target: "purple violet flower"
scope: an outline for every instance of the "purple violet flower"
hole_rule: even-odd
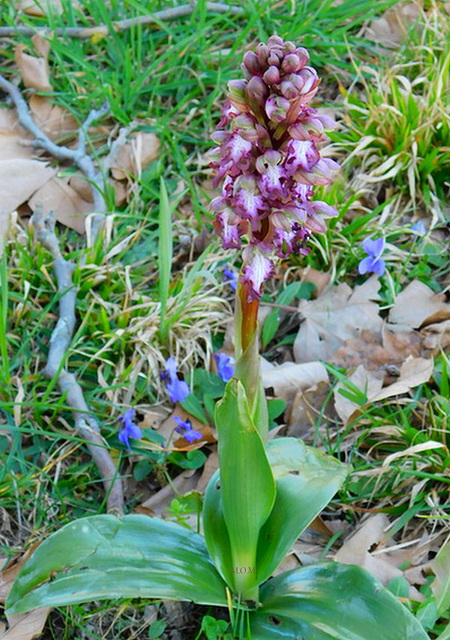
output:
[[[382,276],[385,270],[385,261],[381,257],[385,247],[385,242],[383,238],[381,238],[374,240],[370,238],[366,238],[363,242],[363,248],[368,255],[369,256],[361,260],[358,266],[358,270],[360,274],[375,273],[379,276]]]
[[[184,381],[179,379],[177,373],[177,367],[175,359],[173,357],[169,357],[166,362],[166,371],[161,374],[161,380],[167,380],[167,391],[173,403],[185,400],[190,394],[190,390],[188,384]]]
[[[185,440],[190,443],[197,440],[201,440],[204,436],[198,431],[192,429],[192,423],[188,420],[184,421],[178,416],[174,416],[173,419],[178,425],[174,430],[180,433]]]
[[[211,208],[216,214],[214,226],[225,248],[241,248],[245,236],[246,244],[241,282],[246,283],[250,301],[261,298],[263,281],[273,274],[274,258],[294,253],[306,254],[310,251],[305,246],[311,234],[323,232],[326,227],[321,217],[337,216],[337,211],[326,203],[312,200],[315,186],[330,183],[338,166],[332,159],[321,157],[318,145],[325,140],[324,129],[333,127],[335,122],[328,116],[322,115],[308,105],[316,93],[320,82],[315,69],[308,65],[309,55],[305,49],[273,35],[266,44],[260,42],[255,51],[246,52],[241,66],[245,79],[230,81],[228,99],[222,111],[222,118],[212,138],[219,147],[210,152],[211,165],[216,172],[214,186],[222,184],[222,194],[211,202]]]
[[[236,273],[227,268],[223,268],[223,274],[231,288],[236,291],[237,287],[238,277]]]
[[[118,438],[120,442],[130,449],[129,438],[137,439],[141,439],[142,435],[141,429],[137,425],[133,423],[133,419],[135,414],[135,409],[128,409],[123,416],[119,416],[118,420],[122,423],[119,431]]]
[[[421,219],[414,224],[413,224],[410,229],[416,235],[421,236],[425,235],[426,231],[426,227],[423,221]]]
[[[235,366],[235,359],[223,352],[214,355],[217,364],[218,374],[223,381],[227,382],[234,376]]]

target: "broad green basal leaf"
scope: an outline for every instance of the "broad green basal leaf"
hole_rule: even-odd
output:
[[[278,438],[268,442],[266,450],[276,482],[276,498],[274,506],[268,519],[261,530],[258,547],[257,564],[258,583],[266,580],[277,567],[300,534],[323,509],[343,483],[348,472],[348,468],[333,458],[311,447],[306,446],[302,441],[294,438]]]
[[[131,597],[158,598],[192,601],[202,604],[226,606],[226,586],[216,570],[208,554],[202,537],[178,525],[142,515],[127,515],[120,519],[108,514],[81,519],[67,525],[43,542],[24,565],[13,586],[7,601],[8,613],[21,613],[37,607],[66,605],[100,599]]]
[[[307,566],[279,575],[264,584],[260,592],[261,608],[250,614],[251,637],[260,640],[430,640],[421,625],[399,601],[366,571],[356,566],[327,563]]]
[[[222,577],[224,578],[231,588],[234,588],[234,575],[232,570],[233,564],[229,536],[223,513],[222,502],[222,497],[220,483],[220,473],[218,469],[211,478],[205,491],[202,515],[206,545],[213,561]]]
[[[251,419],[244,387],[237,379],[233,378],[227,385],[223,399],[217,406],[215,420],[219,437],[220,481],[223,515],[228,530],[233,566],[236,574],[235,583],[236,591],[245,594],[247,589],[256,582],[255,569],[256,553],[260,529],[270,514],[275,498],[275,484],[262,439]],[[252,570],[251,574],[246,573],[248,569]],[[238,573],[243,570],[244,576]]]

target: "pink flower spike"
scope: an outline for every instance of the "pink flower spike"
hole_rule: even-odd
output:
[[[277,36],[271,36],[267,44],[259,43],[254,51],[246,52],[241,68],[245,77],[230,82],[228,101],[224,107],[219,129],[227,127],[214,135],[219,152],[208,154],[215,174],[213,185],[222,184],[222,195],[213,200],[210,207],[216,217],[214,226],[225,248],[239,248],[244,245],[241,284],[246,287],[242,300],[248,296],[250,305],[260,297],[264,280],[273,274],[273,257],[283,257],[294,252],[305,254],[310,250],[305,246],[311,234],[324,232],[326,226],[322,218],[337,215],[336,209],[323,202],[313,201],[314,185],[324,185],[332,181],[334,172],[339,167],[333,160],[321,157],[319,144],[325,140],[324,130],[334,125],[332,119],[319,113],[308,104],[317,91],[320,81],[314,68],[308,65],[309,55],[307,50]]]

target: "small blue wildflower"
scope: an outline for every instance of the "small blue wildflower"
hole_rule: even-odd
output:
[[[425,235],[426,231],[427,231],[425,225],[422,220],[419,220],[419,221],[412,225],[411,227],[411,231],[416,235],[421,236]]]
[[[224,268],[223,270],[223,274],[226,279],[226,280],[230,286],[233,290],[237,290],[238,278],[237,274],[229,269],[228,268]]]
[[[135,409],[128,409],[123,416],[119,416],[118,420],[122,423],[119,431],[118,438],[120,442],[130,449],[129,438],[137,439],[137,440],[141,439],[142,435],[141,429],[137,425],[133,423],[134,413],[135,415]]]
[[[179,379],[177,373],[177,367],[175,359],[170,356],[166,362],[166,371],[161,374],[161,379],[167,381],[167,391],[173,403],[185,400],[190,394],[190,390],[188,384],[184,381]]]
[[[190,443],[196,440],[200,440],[203,438],[202,434],[198,431],[192,429],[192,423],[188,420],[184,421],[178,416],[174,416],[173,419],[178,425],[174,430],[180,433],[185,440]]]
[[[223,381],[227,382],[233,377],[235,368],[235,359],[223,352],[219,354],[215,354],[214,357],[216,361],[218,370],[218,374]]]
[[[363,243],[363,248],[368,255],[369,256],[361,260],[358,266],[358,270],[360,274],[371,273],[376,273],[380,276],[382,276],[385,270],[385,261],[381,257],[385,247],[385,242],[383,238],[381,238],[374,240],[370,238],[366,238]]]

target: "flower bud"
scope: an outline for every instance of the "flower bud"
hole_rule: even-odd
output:
[[[274,65],[271,65],[264,74],[263,76],[263,80],[269,85],[278,84],[280,81],[280,73],[278,67]]]
[[[244,65],[250,73],[256,75],[261,72],[261,67],[259,63],[258,58],[255,52],[251,51],[247,51],[244,56],[243,61]]]
[[[261,43],[256,47],[256,54],[261,68],[265,69],[267,66],[267,59],[269,54],[269,50],[267,46],[265,44]]]
[[[308,64],[308,63],[310,59],[309,53],[306,49],[302,47],[297,47],[299,48],[296,48],[295,52],[297,56],[300,60],[301,62],[301,66],[303,67]]]
[[[276,47],[283,47],[285,43],[281,37],[274,35],[268,39],[268,46],[269,48]]]
[[[288,100],[296,99],[299,95],[299,91],[292,81],[288,80],[282,81],[280,86],[282,95]]]
[[[291,41],[286,41],[283,46],[283,50],[285,55],[287,55],[295,52],[297,48],[295,44]]]
[[[272,66],[279,67],[281,62],[282,57],[278,55],[274,52],[270,52],[269,57],[268,55],[267,63]]]
[[[233,80],[228,83],[228,89],[230,98],[235,102],[240,103],[245,103],[245,89],[248,82],[241,80]]]
[[[268,88],[262,79],[258,76],[253,76],[249,81],[246,87],[246,94],[249,99],[255,101],[262,106],[268,94]]]
[[[271,95],[268,99],[265,104],[265,110],[269,120],[277,124],[283,122],[286,118],[287,113],[290,107],[290,103],[287,99],[280,96],[275,95]]]
[[[294,73],[301,69],[303,65],[301,59],[294,53],[289,53],[283,60],[281,69],[286,73]]]

